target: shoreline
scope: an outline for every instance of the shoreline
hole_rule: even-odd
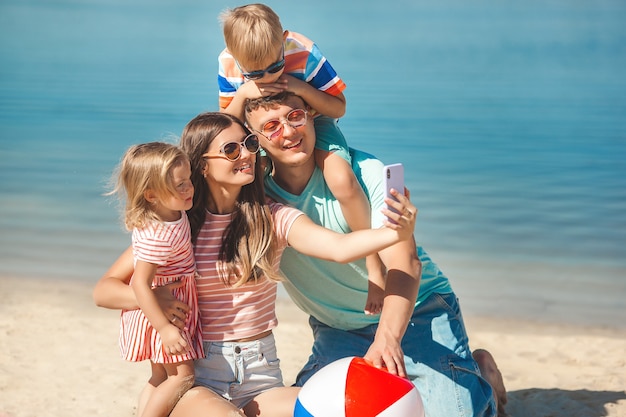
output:
[[[149,374],[149,365],[126,363],[120,358],[117,343],[119,312],[96,307],[91,298],[94,283],[4,277],[0,278],[0,290],[4,296],[0,308],[3,319],[0,325],[0,342],[4,351],[0,358],[0,417],[80,416],[85,415],[116,417],[134,415],[136,399]],[[544,323],[539,321],[473,315],[465,313],[465,321],[472,349],[485,348],[493,354],[503,375],[509,398],[507,410],[513,417],[593,417],[626,415],[626,376],[623,371],[626,367],[626,330],[601,326],[579,326],[572,324]],[[288,298],[279,297],[277,308],[279,324],[275,332],[285,383],[291,385],[297,372],[308,356],[312,340],[306,317]]]

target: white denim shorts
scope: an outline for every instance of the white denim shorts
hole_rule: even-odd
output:
[[[275,343],[274,335],[272,334],[260,339],[246,342],[204,342],[205,358],[194,360],[195,370],[195,385],[206,387],[230,401],[238,408],[242,408],[258,395],[272,388],[284,386]]]

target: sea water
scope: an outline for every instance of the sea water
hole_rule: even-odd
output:
[[[420,208],[416,237],[450,278],[465,312],[611,326],[626,326],[626,20],[626,4],[620,0],[593,1],[571,0],[510,2],[445,0],[432,2],[418,0],[342,2],[323,0],[314,2],[268,1],[281,17],[284,28],[300,32],[315,40],[347,85],[347,113],[339,123],[350,145],[373,153],[388,163],[402,162],[413,202]],[[224,45],[217,14],[239,2],[152,0],[128,1],[112,0],[3,0],[0,4],[0,275],[95,282],[130,241],[119,220],[119,207],[105,193],[112,170],[129,144],[157,140],[176,141],[185,123],[201,111],[217,110],[216,57]]]

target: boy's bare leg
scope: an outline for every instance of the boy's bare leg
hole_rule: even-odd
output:
[[[330,190],[339,203],[345,219],[352,231],[367,229],[371,228],[371,221],[370,204],[364,191],[356,177],[350,164],[344,159],[336,153],[315,149],[315,162],[322,171],[325,180]]]
[[[385,291],[385,277],[382,262],[377,254],[372,254],[366,258],[366,264],[368,272],[368,293],[364,310],[367,315],[381,314],[384,301]]]

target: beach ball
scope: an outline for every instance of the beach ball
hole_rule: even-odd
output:
[[[328,364],[312,376],[303,386],[298,395],[294,412],[294,417],[424,417],[423,404],[419,392],[410,380],[391,374],[384,369],[378,369],[362,358],[356,357],[347,357]]]

